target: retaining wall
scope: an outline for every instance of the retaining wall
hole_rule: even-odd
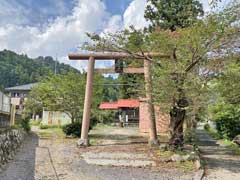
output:
[[[0,167],[6,163],[8,162],[8,160],[12,159],[16,151],[23,141],[26,135],[26,133],[22,130],[15,129],[13,130],[7,130],[1,133],[0,136]]]

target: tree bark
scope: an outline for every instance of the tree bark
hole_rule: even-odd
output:
[[[73,124],[75,119],[73,116],[71,119],[71,123]]]
[[[170,112],[170,129],[171,137],[169,142],[169,146],[174,149],[182,149],[184,144],[184,141],[183,126],[186,114],[186,110],[185,109],[188,105],[186,98],[181,98],[176,102],[178,103],[174,103]]]

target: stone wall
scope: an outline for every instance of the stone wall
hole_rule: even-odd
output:
[[[23,130],[13,129],[15,130],[6,130],[6,131],[1,133],[0,136],[0,167],[5,164],[8,160],[12,159],[16,151],[23,141],[26,134]]]

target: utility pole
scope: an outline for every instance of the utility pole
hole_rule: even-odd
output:
[[[55,66],[54,71],[55,76],[57,73],[57,63],[58,59],[57,56],[59,55],[56,54]]]

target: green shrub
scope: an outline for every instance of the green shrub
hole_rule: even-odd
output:
[[[93,117],[91,117],[90,122],[90,129],[91,131],[92,127],[96,126],[98,122],[98,118],[95,116]]]
[[[27,132],[30,132],[31,129],[30,124],[30,120],[27,118],[23,119],[22,119],[21,123],[21,127]]]
[[[77,122],[74,122],[74,123],[63,126],[62,129],[65,134],[66,135],[68,136],[79,137],[81,136],[81,132],[82,122],[81,124],[78,120]],[[98,121],[96,117],[92,117],[90,120],[90,126],[89,130],[90,130],[96,125]]]
[[[236,136],[239,134],[240,134],[240,121],[239,117],[235,117],[233,118],[230,116],[226,116],[221,118],[220,118],[216,120],[216,126],[218,133],[222,136],[220,137],[226,138],[231,140]]]
[[[116,116],[116,111],[108,110],[103,111],[99,112],[99,119],[98,121],[104,124],[109,124],[115,122]]]
[[[210,129],[210,125],[209,124],[205,124],[204,127],[204,129],[208,131]]]
[[[74,123],[66,125],[62,127],[63,131],[67,136],[80,137],[81,133],[81,125],[83,125],[79,122],[74,122]]]
[[[232,104],[225,102],[220,101],[211,108],[213,120],[216,122],[216,128],[218,133],[221,137],[222,138],[232,140],[236,135],[240,134],[240,105],[236,104]]]
[[[48,125],[46,125],[40,124],[40,129],[48,129],[49,128]]]

